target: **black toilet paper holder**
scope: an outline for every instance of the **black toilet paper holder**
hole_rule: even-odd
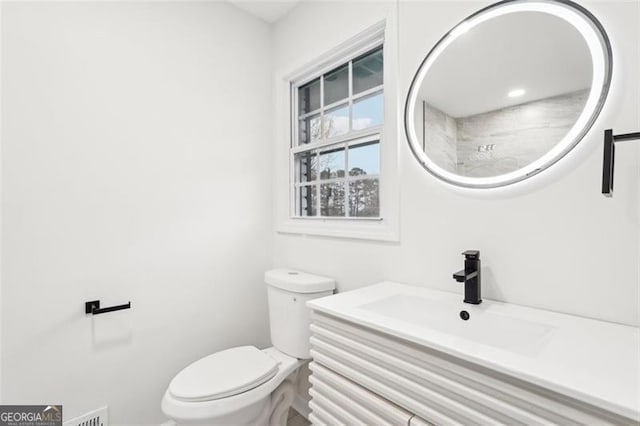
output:
[[[112,306],[104,308],[100,308],[100,300],[89,301],[85,302],[85,313],[95,315],[116,311],[120,310],[129,309],[131,308],[131,301],[125,304]]]

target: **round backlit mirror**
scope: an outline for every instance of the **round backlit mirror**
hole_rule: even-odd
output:
[[[478,11],[460,23],[439,40],[423,61],[412,82],[405,107],[405,127],[410,146],[415,156],[430,173],[449,183],[469,188],[489,188],[503,186],[523,180],[553,165],[577,145],[590,128],[600,112],[608,92],[611,76],[611,49],[606,33],[596,18],[580,6],[568,1],[507,0]]]

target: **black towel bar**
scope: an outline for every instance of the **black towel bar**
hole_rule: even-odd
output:
[[[602,182],[602,194],[607,197],[612,197],[613,191],[614,172],[615,152],[615,142],[627,141],[640,139],[640,132],[630,133],[626,134],[614,135],[612,129],[606,129],[604,135],[603,173]]]

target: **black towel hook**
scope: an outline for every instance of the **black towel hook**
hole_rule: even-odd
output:
[[[640,132],[631,133],[616,135],[614,135],[612,129],[606,129],[604,135],[603,173],[602,184],[602,194],[606,197],[612,197],[613,193],[614,170],[615,154],[615,142],[629,141],[640,139]]]

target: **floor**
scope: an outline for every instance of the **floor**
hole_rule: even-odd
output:
[[[296,411],[294,409],[290,409],[289,412],[287,422],[287,426],[310,426],[310,422],[301,415]]]

